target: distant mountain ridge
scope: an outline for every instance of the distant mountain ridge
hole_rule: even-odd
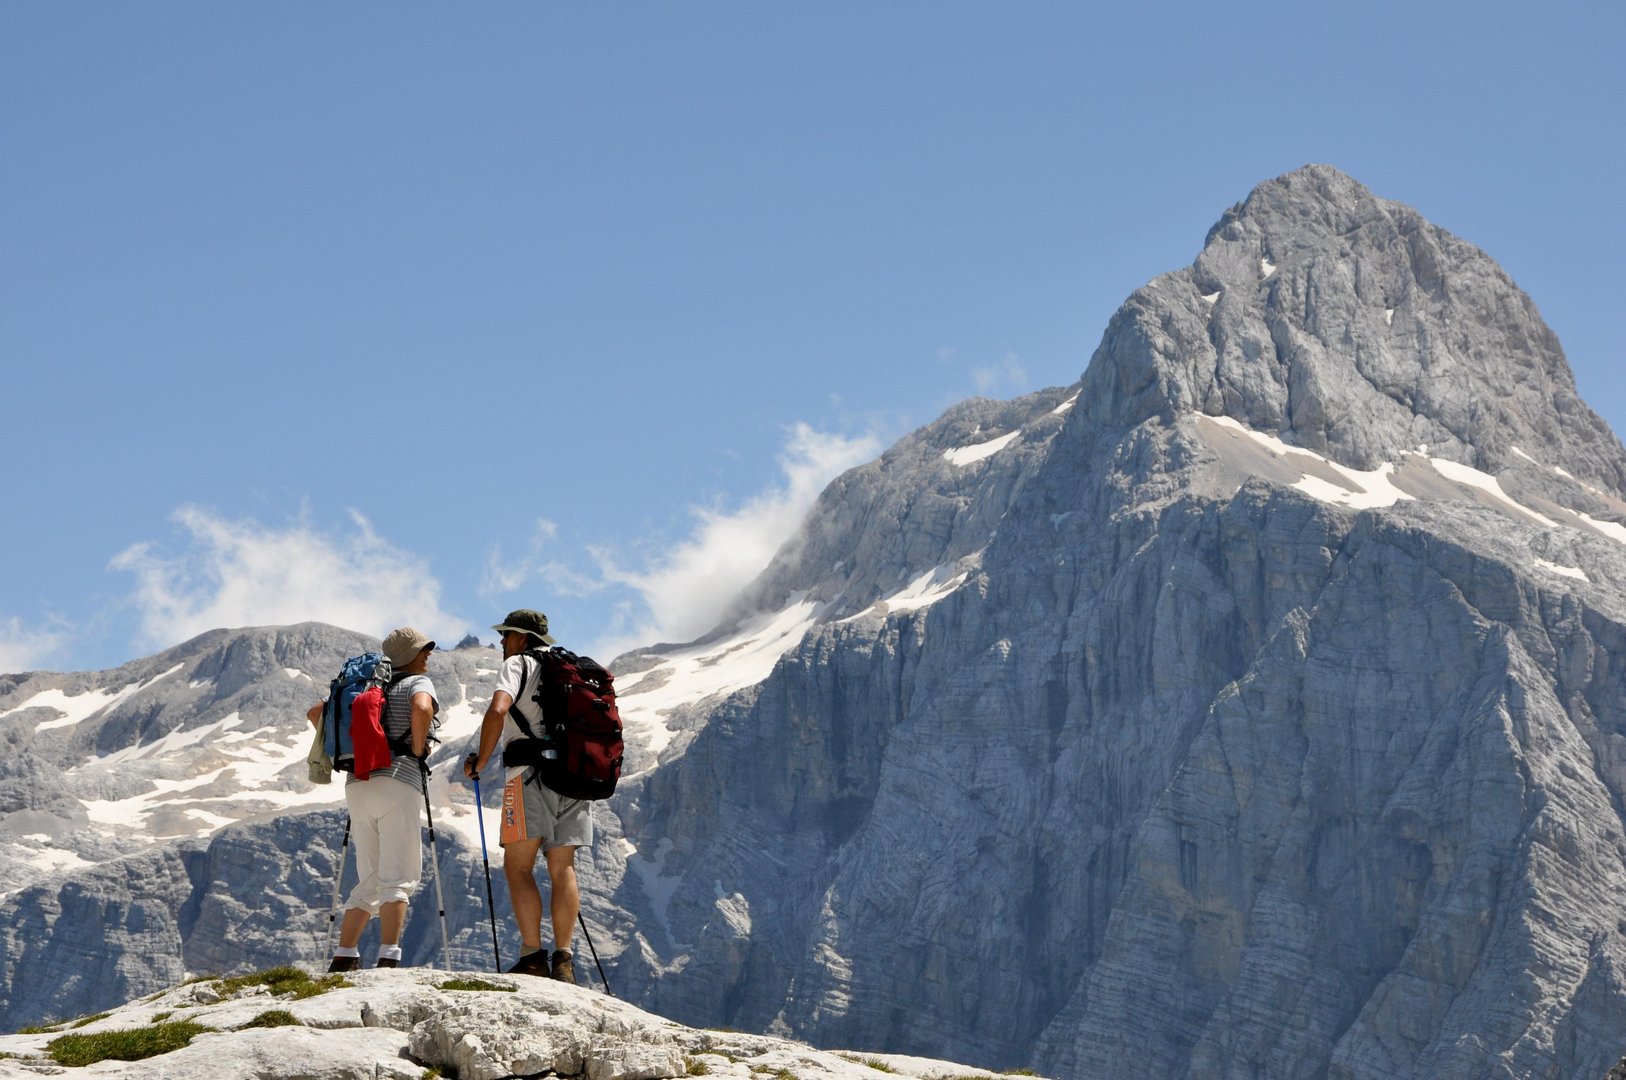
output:
[[[1626,1047],[1626,450],[1579,398],[1561,351],[1530,302],[1486,255],[1328,167],[1314,165],[1263,184],[1219,220],[1194,264],[1139,288],[1114,317],[1080,382],[1006,402],[969,400],[828,487],[803,526],[712,635],[615,661],[629,735],[628,774],[584,863],[588,922],[619,994],[674,1019],[1077,1077],[1383,1077],[1602,1075]],[[253,820],[59,875],[0,903],[0,933],[14,962],[1,1001],[12,1019],[87,1011],[111,993],[137,990],[142,956],[183,955],[194,964],[319,945],[337,818],[327,812]],[[196,676],[167,654],[121,676],[37,677],[0,695],[0,734],[32,761],[0,775],[17,814],[69,814],[45,774],[214,724],[228,708],[298,697],[273,628],[227,635],[250,678],[207,706],[153,700],[166,681]],[[467,790],[441,786],[436,803],[449,835],[454,964],[486,962]],[[454,732],[467,733],[490,686],[492,652],[436,654],[460,696]],[[163,880],[182,916],[156,937],[157,910],[118,930]],[[177,781],[154,764],[143,788],[103,802],[153,808]],[[146,679],[104,716],[76,713],[90,693],[116,693]],[[433,960],[435,930],[414,914],[412,962]],[[320,640],[316,669],[349,646],[322,629],[289,628]],[[169,768],[198,779],[210,763],[173,744]],[[84,974],[86,933],[101,940],[102,971]],[[304,720],[277,712],[278,739],[297,740]],[[89,726],[62,758],[66,716]],[[172,816],[229,809],[173,805]]]
[[[212,631],[157,655],[104,673],[37,673],[9,677],[0,690],[0,737],[12,751],[0,763],[0,893],[31,880],[43,869],[89,865],[148,846],[153,838],[207,836],[228,821],[287,809],[328,805],[341,798],[340,788],[313,789],[305,782],[303,762],[312,736],[302,712],[323,694],[339,658],[376,646],[376,640],[316,623],[258,631]],[[463,679],[478,680],[469,654],[449,653],[461,677],[444,680],[439,688],[447,715],[464,707]]]

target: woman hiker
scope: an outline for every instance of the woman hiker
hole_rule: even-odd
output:
[[[412,756],[394,754],[390,766],[372,771],[365,780],[352,773],[346,780],[345,795],[356,854],[358,881],[347,897],[338,945],[327,971],[349,971],[360,967],[358,944],[368,921],[376,916],[380,924],[380,943],[376,967],[399,967],[402,954],[400,944],[410,897],[422,879],[421,812],[424,801],[424,771],[421,766],[432,732],[440,724],[434,687],[425,670],[436,644],[411,626],[390,631],[380,647],[395,673],[387,689],[382,724],[390,744],[410,748]],[[319,723],[324,703],[318,703],[306,714],[313,724]]]

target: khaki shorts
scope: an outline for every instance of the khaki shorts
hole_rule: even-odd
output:
[[[590,847],[593,834],[590,801],[565,798],[534,779],[534,768],[528,768],[505,783],[499,838],[501,846],[529,840],[542,840],[544,851],[560,847]]]

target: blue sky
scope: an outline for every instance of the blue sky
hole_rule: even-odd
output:
[[[562,639],[588,651],[700,634],[831,477],[971,394],[1004,397],[1076,380],[1120,301],[1151,276],[1189,264],[1211,223],[1259,182],[1313,161],[1330,163],[1490,252],[1531,296],[1564,344],[1583,396],[1619,432],[1626,430],[1619,313],[1625,294],[1626,9],[1618,4],[1305,4],[862,3],[114,4],[16,0],[0,5],[0,446],[7,473],[0,547],[0,670],[110,668],[212,627],[323,619],[376,634],[408,621],[450,640],[521,605],[548,610]]]

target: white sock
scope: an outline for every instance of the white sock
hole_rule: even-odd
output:
[[[360,954],[358,948],[352,947],[347,948],[341,946],[336,948],[333,955],[337,957],[348,957],[359,958]]]
[[[398,961],[402,958],[402,948],[398,945],[381,945],[378,954],[378,959],[390,959]]]

